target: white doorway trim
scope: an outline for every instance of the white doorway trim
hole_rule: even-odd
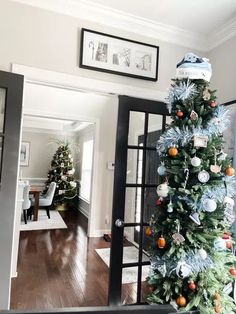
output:
[[[45,70],[37,68],[16,64],[12,64],[12,72],[24,75],[26,82],[43,85],[47,85],[53,87],[59,87],[67,89],[77,90],[85,92],[89,92],[112,96],[123,95],[140,98],[153,100],[164,101],[167,95],[167,92],[162,92],[155,89],[149,89],[128,85],[106,81],[93,79],[84,77],[57,72]]]
[[[116,98],[119,95],[124,95],[141,98],[163,101],[166,97],[168,93],[138,87],[128,86],[127,85],[92,79],[58,72],[50,71],[32,67],[16,64],[12,64],[12,72],[24,75],[25,85],[30,84],[54,87],[64,89],[97,94]],[[98,186],[98,179],[99,157],[96,153],[98,151],[99,143],[100,121],[97,119],[91,119],[91,117],[82,117],[80,116],[75,119],[95,123],[94,155],[93,163],[94,167],[92,185],[92,189],[91,208],[88,219],[88,237],[95,236],[101,236],[100,232],[96,235],[94,233],[94,217],[96,216],[97,208],[97,201],[99,198],[97,186]],[[57,112],[39,110],[31,108],[26,110],[23,103],[23,113],[25,114],[43,117],[66,119],[70,120],[76,118],[67,112],[62,115]],[[106,232],[109,230],[100,230]]]

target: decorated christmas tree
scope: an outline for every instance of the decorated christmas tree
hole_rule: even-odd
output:
[[[56,182],[57,184],[54,198],[53,203],[60,203],[64,201],[67,201],[74,198],[77,194],[76,183],[74,178],[74,174],[75,170],[73,164],[73,160],[71,152],[69,148],[69,143],[66,141],[57,141],[59,146],[55,153],[51,162],[51,167],[48,173],[48,179],[46,182],[46,190],[47,190],[51,182]]]
[[[207,59],[188,53],[177,66],[177,72],[170,89],[168,99],[168,106],[172,119],[172,123],[162,135],[158,141],[157,148],[161,161],[158,172],[162,179],[162,183],[157,188],[157,205],[146,232],[150,240],[151,268],[148,280],[151,292],[148,297],[148,303],[170,303],[177,309],[189,310],[198,309],[201,314],[225,314],[236,313],[236,309],[232,294],[232,285],[236,277],[234,249],[234,244],[230,228],[234,221],[235,217],[233,208],[234,204],[235,185],[234,170],[231,165],[231,159],[224,153],[224,140],[222,134],[229,124],[229,119],[226,107],[219,105],[216,100],[215,92],[208,87],[211,75],[211,66]]]

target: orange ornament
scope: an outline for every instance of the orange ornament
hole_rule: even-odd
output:
[[[178,149],[175,147],[171,147],[170,149],[169,147],[168,154],[172,157],[174,157],[178,155]]]
[[[182,116],[183,118],[183,112],[179,110],[180,111],[177,111],[176,115],[181,118]]]
[[[145,231],[145,232],[147,236],[151,236],[152,234],[152,229],[149,227],[147,227]]]
[[[229,270],[232,276],[236,276],[236,269],[233,267]]]
[[[235,172],[234,168],[229,166],[229,167],[226,168],[225,173],[227,176],[232,176],[236,173]]]
[[[157,241],[157,246],[161,249],[163,249],[166,245],[166,241],[164,237],[162,235]]]
[[[181,307],[185,307],[187,302],[186,301],[185,296],[184,298],[181,294],[177,299],[176,301],[177,305]]]

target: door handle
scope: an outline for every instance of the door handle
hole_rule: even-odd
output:
[[[124,221],[120,219],[117,219],[115,222],[115,226],[119,228],[125,227],[124,226]]]

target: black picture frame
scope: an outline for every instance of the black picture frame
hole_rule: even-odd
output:
[[[109,73],[119,75],[140,79],[152,81],[157,81],[158,77],[159,46],[156,46],[149,44],[131,40],[95,31],[90,29],[82,28],[81,31],[81,41],[80,50],[79,67],[81,68]]]

